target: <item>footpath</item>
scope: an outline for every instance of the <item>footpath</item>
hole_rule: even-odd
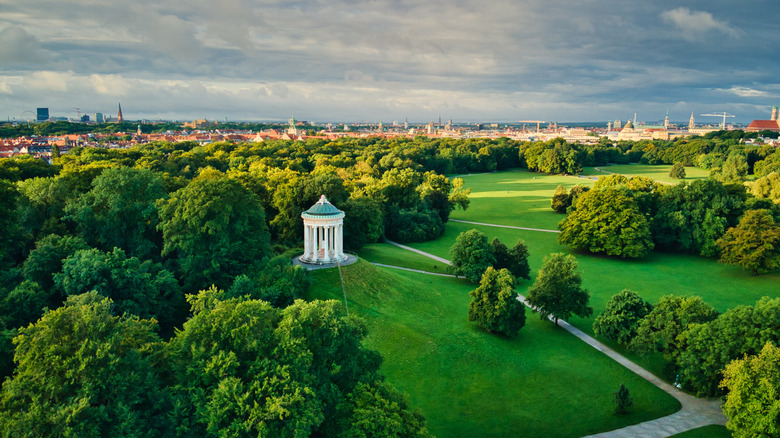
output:
[[[558,325],[573,335],[675,398],[681,403],[682,408],[674,414],[623,428],[588,436],[592,438],[628,438],[632,437],[655,438],[663,438],[701,427],[713,424],[726,425],[726,418],[721,409],[721,400],[700,399],[690,395],[665,382],[646,370],[597,340],[565,321],[559,320]],[[450,261],[432,254],[387,240],[388,243],[430,258],[442,263],[449,265]],[[449,274],[433,273],[425,271],[382,264],[375,265],[439,276],[453,276]],[[451,221],[481,225],[530,230],[534,229],[488,224],[455,220]],[[518,300],[529,306],[524,296],[518,294]],[[540,231],[552,232],[552,230],[535,230]]]

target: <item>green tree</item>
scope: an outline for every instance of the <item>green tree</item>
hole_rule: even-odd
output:
[[[669,174],[670,177],[678,179],[683,179],[687,176],[686,175],[685,169],[683,163],[679,162],[675,162],[671,168]]]
[[[776,224],[772,215],[769,210],[747,210],[737,226],[729,229],[716,243],[721,252],[721,262],[740,266],[751,271],[753,275],[769,272],[780,267],[780,226]]]
[[[580,196],[574,209],[559,225],[560,233],[558,239],[560,243],[569,245],[574,248],[585,249],[591,252],[632,258],[645,257],[654,246],[648,220],[640,210],[631,191],[624,187],[607,187],[602,189],[590,191]]]
[[[541,268],[538,272],[537,277],[528,292],[527,301],[534,311],[539,313],[543,320],[552,317],[556,325],[559,319],[568,320],[573,314],[584,318],[592,315],[593,310],[588,304],[590,293],[581,287],[582,280],[580,275],[577,271],[578,265],[574,256],[561,253],[554,253],[546,257]]]
[[[724,378],[720,386],[727,391],[725,402],[722,407],[724,414],[728,417],[727,428],[738,438],[780,436],[780,400],[777,395],[780,391],[780,348],[771,343],[767,342],[758,355],[753,355],[732,361],[724,370]]]
[[[13,376],[4,382],[0,396],[0,429],[9,436],[57,437],[62,436],[165,436],[174,433],[167,415],[171,408],[169,393],[160,380],[155,365],[161,343],[156,334],[154,322],[125,316],[113,316],[111,301],[92,292],[84,295],[70,297],[65,306],[47,313],[35,324],[19,329],[19,335],[14,339],[16,370]]]
[[[652,310],[652,306],[644,300],[636,293],[627,289],[625,289],[618,294],[613,295],[606,305],[604,311],[597,316],[593,325],[593,329],[596,334],[603,336],[608,339],[616,341],[621,344],[628,344],[636,335],[639,322],[645,316]]]
[[[726,183],[742,183],[747,176],[749,168],[746,156],[742,153],[732,153],[727,158],[720,172],[716,172],[712,175],[717,179]]]
[[[751,192],[756,198],[769,199],[776,204],[780,204],[780,173],[776,172],[773,172],[758,179],[751,184]]]
[[[179,285],[172,273],[164,269],[161,264],[148,260],[142,261],[135,257],[128,258],[121,249],[116,248],[111,252],[105,253],[97,249],[79,250],[62,262],[62,272],[53,275],[56,288],[66,295],[77,295],[94,290],[104,296],[111,298],[119,314],[125,312],[145,318],[156,317],[165,331],[171,331],[174,325],[178,324],[182,318],[185,303]]]
[[[19,225],[19,216],[17,208],[20,196],[16,187],[11,183],[5,180],[0,179],[0,229],[3,231],[0,234],[0,266],[5,262],[13,262],[19,255],[24,243],[19,240],[23,236],[23,232]]]
[[[669,360],[674,358],[678,351],[678,336],[693,324],[702,324],[714,320],[718,314],[714,308],[706,303],[698,296],[690,297],[683,297],[672,295],[667,295],[660,298],[658,302],[648,314],[640,320],[636,335],[629,345],[629,349],[644,354],[657,351],[662,352]]]
[[[700,395],[713,396],[720,395],[719,385],[723,371],[729,362],[747,355],[758,354],[767,342],[777,345],[780,340],[780,298],[771,299],[765,296],[753,306],[738,306],[730,309],[710,322],[703,324],[694,324],[678,336],[679,354],[675,357],[679,376],[678,381],[685,388],[693,391]]]
[[[630,395],[628,390],[625,384],[621,384],[617,392],[614,393],[614,413],[617,415],[624,415],[628,413],[633,405],[633,399]]]
[[[560,213],[565,213],[571,204],[571,198],[567,192],[566,188],[562,185],[559,185],[556,189],[551,200],[551,207],[555,212]]]
[[[170,199],[158,202],[161,221],[159,227],[162,231],[164,240],[163,255],[171,257],[176,263],[184,280],[186,290],[192,291],[213,284],[227,288],[235,276],[240,275],[253,263],[270,255],[270,237],[265,220],[264,210],[257,196],[250,192],[238,182],[214,170],[206,169],[184,188],[172,194]]]
[[[490,332],[500,333],[510,337],[515,336],[525,323],[525,307],[518,299],[513,287],[515,282],[507,269],[496,270],[492,267],[488,267],[482,277],[479,287],[469,293],[472,299],[469,306],[468,315],[469,321],[477,322],[481,327]]]
[[[107,169],[94,179],[91,190],[78,198],[69,202],[66,208],[66,217],[76,223],[81,234],[90,245],[108,251],[116,247],[124,250],[128,255],[146,259],[159,257],[162,242],[157,229],[159,219],[156,201],[165,197],[167,193],[162,177],[148,170],[122,167]]]
[[[53,275],[61,271],[63,260],[74,254],[77,251],[89,248],[85,241],[80,237],[68,236],[49,235],[43,237],[36,242],[35,248],[29,254],[22,266],[22,270],[23,274],[26,279],[37,283],[43,288],[49,290],[54,286],[54,282]],[[57,307],[61,304],[61,299],[51,303],[52,308]]]
[[[456,275],[462,275],[467,279],[473,283],[478,283],[480,278],[487,268],[495,263],[490,246],[485,235],[477,230],[473,229],[468,231],[460,233],[455,242],[450,249],[452,272]]]
[[[519,240],[509,251],[509,265],[507,268],[517,279],[522,278],[527,280],[530,279],[530,266],[528,261],[529,251],[527,246],[523,240]]]
[[[345,212],[344,229],[344,243],[345,247],[355,250],[362,248],[365,244],[377,242],[382,236],[384,229],[384,215],[380,204],[377,200],[364,196],[356,198],[351,198],[346,201],[341,208]]]
[[[391,437],[425,438],[430,436],[425,425],[425,419],[418,411],[411,408],[408,401],[404,395],[387,383],[375,381],[371,383],[359,383],[352,392],[339,403],[336,417],[338,424],[337,429],[331,433],[326,433],[325,436],[338,436],[346,438]]]

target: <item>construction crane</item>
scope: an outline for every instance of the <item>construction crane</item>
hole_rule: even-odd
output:
[[[726,123],[726,118],[729,117],[736,117],[733,115],[729,114],[725,112],[721,113],[702,114],[699,116],[716,117],[721,117],[723,118],[721,126],[722,129],[725,129]]]
[[[540,132],[540,124],[543,123],[547,123],[546,121],[534,120],[522,120],[518,122],[521,123],[536,123],[537,125],[537,133]]]

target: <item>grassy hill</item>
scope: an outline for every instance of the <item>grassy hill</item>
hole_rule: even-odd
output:
[[[369,326],[368,347],[380,351],[385,359],[382,368],[389,381],[409,394],[411,401],[428,418],[430,431],[439,437],[462,436],[578,436],[617,428],[669,414],[680,408],[678,402],[658,389],[554,325],[528,312],[527,324],[516,338],[509,339],[485,333],[467,320],[468,292],[475,287],[460,279],[440,277],[376,267],[362,260],[343,269],[350,311],[365,318]],[[313,283],[307,298],[343,300],[337,269],[313,272]],[[612,394],[624,381],[635,399],[635,412],[623,418],[612,415]]]

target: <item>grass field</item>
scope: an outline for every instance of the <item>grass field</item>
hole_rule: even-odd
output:
[[[380,351],[385,359],[381,369],[389,381],[408,394],[412,403],[427,417],[430,431],[439,437],[508,436],[579,436],[621,427],[665,415],[680,409],[678,402],[658,389],[554,325],[528,313],[527,323],[516,338],[509,339],[487,333],[467,321],[468,293],[474,287],[461,279],[447,278],[376,267],[363,260],[342,269],[351,312],[364,316],[369,326],[368,347]],[[315,271],[308,298],[342,299],[337,270]],[[611,402],[619,384],[625,382],[634,398],[635,406],[633,413],[623,417],[613,416]]]
[[[654,303],[663,295],[672,294],[688,296],[698,295],[721,312],[738,305],[752,305],[763,296],[780,297],[780,273],[752,276],[742,269],[699,256],[653,252],[645,259],[635,260],[594,255],[584,252],[576,253],[557,243],[557,234],[491,227],[449,222],[442,237],[434,241],[414,244],[409,246],[449,259],[449,249],[459,233],[475,228],[486,234],[489,240],[497,237],[507,245],[512,245],[521,238],[529,247],[532,276],[541,266],[543,257],[553,252],[573,253],[577,258],[585,287],[591,292],[591,304],[595,312],[594,317],[586,319],[574,318],[569,322],[593,335],[592,322],[611,296],[626,288],[637,292],[647,301]],[[557,186],[563,182],[577,183],[577,179],[558,176],[547,176],[528,172],[516,171],[464,177],[467,186],[472,188],[472,205],[465,211],[455,210],[451,218],[480,222],[527,227],[556,229],[563,215],[554,213],[549,207],[549,199]],[[626,355],[660,376],[663,368],[663,361],[658,357],[639,358]],[[415,267],[414,262],[400,253],[392,257],[402,266]],[[502,184],[513,196],[507,197],[492,188]],[[526,281],[518,285],[518,292],[523,293],[532,282]],[[530,200],[524,198],[525,186],[529,186]],[[389,254],[403,250],[389,248],[382,250]],[[546,192],[548,203],[540,201]]]
[[[613,164],[613,165],[584,168],[581,174],[591,176],[603,176],[611,173],[620,174],[630,177],[635,176],[641,176],[648,177],[660,182],[672,184],[677,184],[682,181],[689,181],[700,179],[707,179],[709,175],[709,170],[702,169],[694,167],[685,167],[686,177],[684,180],[673,178],[669,176],[671,165],[655,165],[635,164],[621,165]]]

